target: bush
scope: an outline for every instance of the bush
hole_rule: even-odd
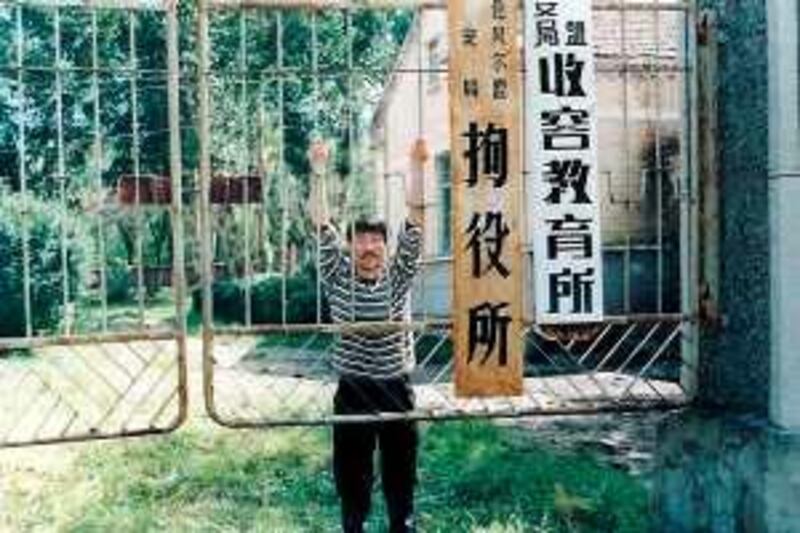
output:
[[[107,259],[106,273],[106,297],[108,303],[119,303],[128,301],[132,294],[135,283],[129,267],[124,259],[113,257]]]
[[[58,203],[37,199],[32,196],[25,198],[22,194],[0,191],[0,284],[0,336],[9,337],[24,336],[26,331],[24,304],[23,225],[26,217],[28,232],[32,327],[33,331],[51,331],[58,327],[62,315],[63,285],[61,250],[62,224],[66,224],[67,268],[71,301],[81,295],[86,276],[85,266],[90,247],[90,240],[81,220],[68,212]],[[27,202],[27,217],[24,209]]]
[[[134,274],[128,263],[128,255],[124,244],[125,240],[119,224],[110,224],[105,229],[105,261],[106,295],[107,302],[116,304],[131,301],[136,283]]]
[[[288,323],[316,323],[317,297],[315,270],[308,269],[287,279],[287,297],[286,318]],[[279,324],[282,320],[282,304],[281,300],[282,280],[280,275],[269,274],[253,278],[251,287],[252,322],[258,324]],[[245,314],[245,282],[241,279],[222,279],[214,282],[212,286],[214,317],[216,321],[239,323],[244,322]],[[193,294],[193,306],[196,312],[202,312],[202,289],[196,289]],[[329,312],[323,300],[323,321],[328,321]]]

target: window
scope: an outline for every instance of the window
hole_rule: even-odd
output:
[[[452,250],[451,213],[452,208],[451,189],[450,160],[450,154],[448,150],[435,155],[435,170],[437,178],[437,189],[439,209],[437,211],[437,251],[440,256],[450,255]]]
[[[441,40],[439,37],[435,37],[428,42],[427,48],[428,90],[435,91],[439,89],[441,85],[441,74],[438,72],[446,61],[444,57]]]

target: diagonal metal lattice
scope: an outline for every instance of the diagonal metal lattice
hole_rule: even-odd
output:
[[[183,416],[179,392],[177,347],[174,340],[161,340],[69,346],[50,346],[39,349],[29,356],[18,356],[4,360],[0,373],[0,383],[5,391],[14,391],[0,397],[0,445],[7,446],[167,431],[177,426]]]
[[[418,408],[409,416],[420,419],[569,413],[675,407],[686,403],[687,395],[679,380],[681,323],[664,321],[612,325],[567,343],[531,327],[522,340],[526,355],[524,393],[517,397],[479,399],[456,398],[453,387],[452,355],[445,353],[451,344],[447,331],[423,333],[422,338],[434,341],[433,347],[422,356],[417,342],[418,365],[412,375]],[[273,347],[257,350],[257,338],[221,337],[215,345],[215,354],[224,354],[225,364],[216,355],[213,388],[219,410],[216,414],[228,423],[294,425],[332,422],[331,400],[338,376],[325,364],[329,354],[324,350]]]

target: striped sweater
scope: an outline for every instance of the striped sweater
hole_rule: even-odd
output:
[[[361,280],[354,272],[349,252],[343,250],[336,230],[330,225],[323,226],[321,231],[320,256],[323,289],[327,297],[333,322],[338,323],[362,321],[402,321],[410,318],[410,286],[418,270],[421,251],[422,233],[419,227],[404,223],[398,238],[397,249],[383,275],[376,281]],[[342,375],[387,379],[407,374],[413,369],[414,363],[410,331],[381,332],[341,332],[334,346],[332,360],[333,367]]]

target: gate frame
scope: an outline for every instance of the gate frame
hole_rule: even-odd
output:
[[[214,328],[213,317],[211,228],[209,195],[211,176],[210,145],[211,131],[210,96],[208,79],[210,72],[209,14],[214,11],[261,8],[287,9],[294,8],[316,12],[325,9],[348,10],[390,8],[447,9],[447,1],[438,0],[198,0],[197,39],[199,71],[198,87],[199,107],[198,133],[200,149],[199,173],[200,187],[201,280],[202,286],[203,389],[206,412],[213,421],[223,426],[233,428],[323,426],[341,422],[352,423],[401,419],[410,420],[441,420],[475,418],[503,418],[542,415],[563,415],[674,409],[690,404],[696,397],[700,322],[698,298],[699,268],[699,239],[698,188],[700,183],[698,160],[698,104],[697,35],[698,13],[696,0],[653,2],[595,3],[592,11],[652,11],[684,13],[684,111],[689,118],[681,130],[681,147],[682,179],[679,183],[681,312],[624,316],[606,316],[601,324],[618,323],[629,324],[661,320],[681,323],[681,369],[679,382],[685,398],[679,402],[657,401],[617,402],[610,406],[594,406],[587,408],[562,408],[512,409],[502,412],[453,410],[443,413],[430,413],[415,411],[408,413],[380,413],[373,415],[323,415],[315,419],[286,419],[255,421],[238,418],[226,419],[217,411],[214,392],[214,333],[235,336],[272,332],[327,331],[387,329],[409,331],[425,331],[451,327],[451,320],[426,320],[403,323],[353,323],[345,325],[313,324],[254,325]]]
[[[179,29],[177,14],[178,0],[0,0],[0,6],[20,10],[26,7],[48,9],[58,14],[62,8],[87,8],[96,18],[96,10],[101,9],[128,11],[132,13],[139,11],[163,12],[165,16],[167,55],[167,103],[169,138],[169,156],[172,198],[170,208],[173,245],[172,282],[175,305],[175,327],[161,330],[144,330],[94,334],[34,336],[30,330],[30,321],[26,321],[28,330],[26,337],[14,338],[0,338],[0,347],[8,349],[40,348],[50,346],[77,346],[89,344],[104,344],[122,342],[175,340],[176,344],[177,396],[177,416],[167,426],[158,428],[154,427],[107,433],[98,433],[91,427],[87,433],[55,438],[35,439],[0,444],[0,450],[38,445],[101,440],[169,433],[179,428],[188,419],[187,333],[185,300],[186,296],[182,193],[182,165],[180,123],[180,60],[178,39]],[[27,69],[19,63],[8,70],[17,70],[19,77]],[[59,65],[48,69],[59,74],[65,70]],[[56,48],[60,49],[61,37],[57,36]],[[96,73],[98,67],[95,61],[91,70]],[[57,108],[59,123],[62,119],[61,110]],[[26,288],[30,282],[25,281]]]

